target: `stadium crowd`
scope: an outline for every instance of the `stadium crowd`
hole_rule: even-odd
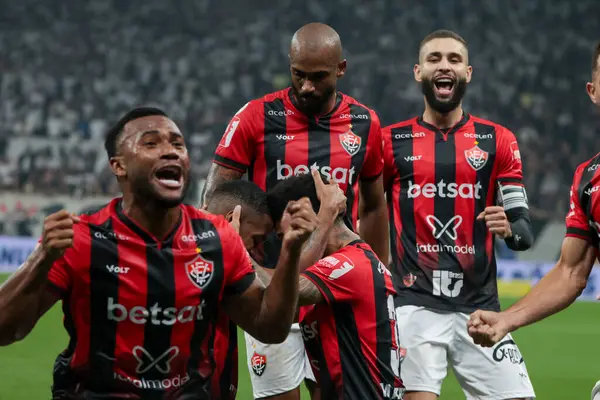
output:
[[[349,69],[339,88],[377,110],[384,125],[413,115],[422,109],[422,94],[412,78],[418,39],[428,32],[441,27],[456,30],[468,40],[474,75],[464,106],[470,113],[502,123],[517,134],[524,162],[525,180],[534,219],[562,218],[567,207],[568,186],[576,165],[599,150],[598,118],[583,89],[589,77],[589,50],[600,29],[600,20],[589,16],[600,15],[600,1],[588,0],[566,2],[495,0],[476,2],[465,0],[394,1],[390,0],[321,2],[218,1],[214,0],[161,2],[150,0],[143,3],[111,1],[68,2],[23,0],[6,4],[0,18],[0,190],[44,195],[67,194],[76,197],[117,194],[118,188],[107,167],[101,143],[106,127],[131,106],[142,104],[161,106],[181,124],[188,137],[195,177],[205,177],[214,148],[232,114],[246,101],[289,84],[287,48],[292,33],[305,22],[318,20],[334,27],[341,34]],[[15,212],[14,205],[0,204],[0,220],[27,220],[31,212]]]

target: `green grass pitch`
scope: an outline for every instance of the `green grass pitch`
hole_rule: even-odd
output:
[[[570,399],[589,399],[591,389],[600,376],[600,369],[597,364],[600,359],[600,321],[595,321],[600,315],[599,305],[591,303],[576,303],[565,311],[544,321],[516,332],[514,336],[524,356],[538,399],[545,400]],[[62,317],[60,307],[56,306],[40,321],[32,333],[22,342],[6,347],[0,348],[0,400],[26,400],[48,399],[51,382],[52,366],[54,358],[67,344],[67,337],[62,325]],[[240,374],[238,400],[252,399],[244,348],[240,348]],[[450,374],[443,385],[441,400],[465,399],[454,377]],[[511,300],[503,299],[503,307],[510,305]],[[240,335],[240,345],[244,344],[243,336]],[[303,398],[308,399],[308,395],[303,391]],[[6,276],[0,276],[0,282],[4,280]]]

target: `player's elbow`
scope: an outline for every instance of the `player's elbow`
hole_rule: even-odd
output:
[[[0,323],[0,347],[7,346],[22,340],[26,337],[29,332],[28,330],[15,328],[14,326],[5,326]]]

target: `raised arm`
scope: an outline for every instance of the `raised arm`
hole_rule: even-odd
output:
[[[222,183],[228,181],[241,179],[244,173],[240,171],[229,168],[216,163],[213,163],[210,168],[201,195],[201,206],[205,206],[217,186]]]
[[[298,301],[298,278],[300,257],[303,245],[315,228],[317,224],[311,203],[306,197],[298,201],[289,203],[281,223],[284,234],[282,249],[279,260],[269,284],[266,288],[259,278],[255,278],[250,287],[240,294],[233,294],[226,297],[224,304],[226,311],[233,321],[252,336],[263,343],[281,343],[286,339],[293,321]],[[244,261],[250,262],[247,254],[240,243]]]
[[[78,217],[71,216],[67,211],[61,211],[47,217],[44,224],[44,230],[41,242],[23,264],[0,288],[0,345],[5,346],[22,339],[31,331],[41,316],[45,314],[59,299],[59,295],[51,287],[48,278],[49,271],[54,265],[58,269],[64,250],[72,247],[74,235],[73,224],[79,221]]]

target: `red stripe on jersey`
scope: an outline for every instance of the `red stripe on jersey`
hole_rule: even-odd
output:
[[[426,221],[427,216],[435,216],[435,197],[437,194],[437,188],[430,183],[432,176],[435,176],[436,160],[435,146],[436,140],[436,132],[426,131],[424,137],[420,140],[413,140],[413,155],[417,157],[421,155],[421,159],[413,161],[413,188],[409,187],[408,192],[408,196],[414,195],[414,207],[416,230],[416,242],[419,264],[427,266],[437,266],[438,262],[438,256],[436,252],[420,251],[419,246],[435,245],[439,242],[433,237],[431,224],[435,224],[435,221]],[[423,127],[416,125],[413,129],[423,131]]]
[[[248,179],[258,185],[262,190],[266,190],[268,169],[264,155],[265,150],[264,145],[263,135],[254,136],[256,142],[252,144],[256,147],[253,152],[255,157],[249,168],[249,172]],[[265,128],[265,122],[264,107],[256,107],[253,117],[257,124],[259,124],[257,130],[264,132]],[[250,146],[251,144],[247,142],[246,146]]]
[[[91,232],[87,226],[86,234],[76,235],[75,240],[77,241],[78,257],[77,262],[81,263],[83,273],[79,274],[78,279],[81,279],[81,285],[73,285],[73,287],[68,300],[69,304],[70,316],[76,328],[75,335],[76,344],[75,351],[71,360],[70,365],[72,369],[78,369],[86,366],[89,361],[90,339],[90,327],[89,314],[80,310],[91,310],[89,289],[90,287],[90,276],[87,272],[90,268],[91,262],[91,243],[92,239]]]
[[[457,230],[457,238],[455,242],[457,246],[473,246],[473,228],[476,216],[475,203],[474,199],[464,197],[459,195],[454,198],[455,215],[460,215],[462,219],[462,223]],[[470,166],[466,159],[465,150],[476,146],[477,141],[459,132],[455,133],[456,167],[456,180],[457,184],[477,182],[477,171]],[[456,256],[465,270],[473,267],[474,255],[467,252],[461,253],[456,253]]]

